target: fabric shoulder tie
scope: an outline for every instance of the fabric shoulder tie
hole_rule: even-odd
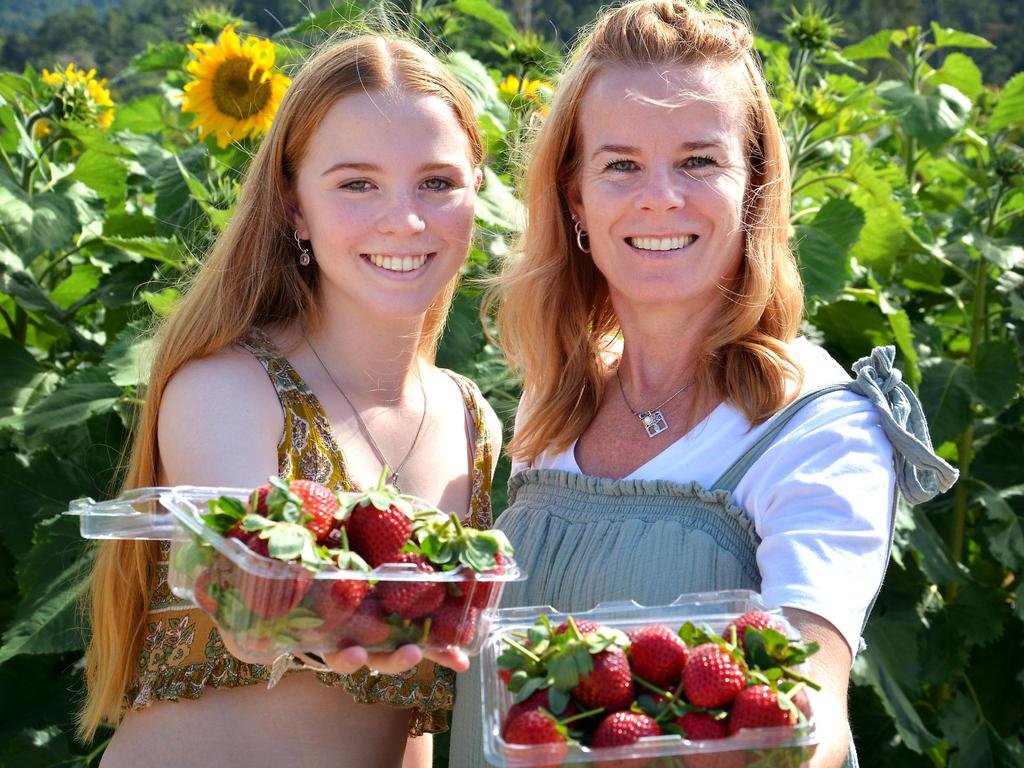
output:
[[[895,346],[875,347],[869,356],[861,358],[852,366],[856,377],[847,387],[869,399],[879,413],[882,428],[893,446],[897,481],[900,492],[912,505],[922,503],[949,489],[958,478],[958,471],[934,452],[921,403],[907,384],[903,382],[901,371],[894,367]]]

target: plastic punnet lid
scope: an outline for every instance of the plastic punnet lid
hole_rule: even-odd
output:
[[[130,490],[111,500],[97,501],[91,498],[81,498],[71,502],[65,514],[80,517],[80,532],[84,538],[97,539],[167,540],[173,538],[176,526],[174,518],[160,502],[161,496],[171,490],[165,487],[147,487]]]

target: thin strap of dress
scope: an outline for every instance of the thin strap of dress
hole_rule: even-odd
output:
[[[807,404],[820,396],[847,388],[845,384],[833,384],[805,393],[791,403],[773,418],[764,432],[719,478],[712,486],[712,490],[726,490],[732,493],[748,470],[763,454],[797,413]]]
[[[327,416],[319,400],[292,365],[277,349],[270,337],[261,329],[253,327],[238,342],[238,346],[252,354],[264,367],[280,401],[284,418],[284,429],[278,447],[279,473],[282,477],[310,479],[339,490],[354,490],[354,485],[349,477],[343,454],[334,439]]]
[[[482,405],[483,396],[476,384],[470,379],[444,368],[445,373],[454,381],[459,388],[465,404],[469,434],[473,436],[470,459],[470,469],[472,481],[469,522],[472,527],[482,529],[490,528],[493,524],[493,515],[491,501],[491,485],[495,458],[493,452],[487,421]]]
[[[773,419],[765,433],[719,478],[712,488],[733,491],[745,472],[762,454],[796,413],[810,401],[830,392],[847,389],[865,397],[876,407],[882,428],[893,447],[897,485],[904,498],[912,504],[920,504],[949,489],[958,477],[958,471],[934,453],[922,407],[916,395],[902,380],[901,372],[893,367],[895,346],[875,347],[871,354],[858,360],[852,367],[856,377],[853,381],[828,385],[804,394],[788,406]]]

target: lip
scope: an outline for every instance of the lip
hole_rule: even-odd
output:
[[[360,260],[374,273],[393,280],[414,280],[427,271],[437,255],[437,251],[429,251],[423,264],[419,267],[410,271],[402,272],[386,269],[375,264],[370,259],[371,252],[360,253]],[[425,253],[421,251],[416,253],[372,252],[372,255],[395,258],[416,257],[423,257]]]

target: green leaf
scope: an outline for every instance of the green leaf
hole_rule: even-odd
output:
[[[966,646],[983,646],[996,640],[1003,634],[1003,624],[1006,613],[1003,609],[1005,600],[1001,591],[971,580],[965,583],[956,593],[955,597],[946,604],[946,612]]]
[[[913,695],[918,689],[917,678],[916,645],[914,634],[918,620],[916,615],[912,614],[898,623],[876,619],[869,623],[865,632],[867,651],[856,659],[854,669],[856,677],[873,688],[893,721],[904,744],[913,751],[922,753],[938,744],[939,739],[928,730],[904,690],[904,685]]]
[[[495,30],[504,43],[518,41],[520,36],[505,12],[486,0],[455,0],[452,4],[455,10],[464,15],[472,17],[484,22]]]
[[[919,396],[927,418],[934,445],[956,439],[964,431],[972,418],[970,406],[973,395],[973,375],[971,369],[961,363],[948,359],[930,359],[921,364],[922,379]]]
[[[58,284],[51,294],[50,299],[64,310],[84,298],[100,284],[102,273],[100,269],[90,264],[77,264],[67,277]]]
[[[19,588],[25,597],[4,635],[3,645],[0,649],[0,664],[19,654],[58,653],[83,648],[83,639],[77,605],[88,584],[85,574],[95,549],[85,546],[79,534],[78,521],[66,516],[58,516],[37,526],[34,547],[19,565]]]
[[[82,423],[97,414],[110,410],[121,395],[121,388],[112,383],[107,371],[99,367],[92,367],[77,371],[69,376],[49,395],[23,414],[0,420],[0,426],[23,430],[30,433],[37,432],[44,433]]]
[[[156,315],[160,317],[166,317],[170,315],[180,296],[180,292],[174,288],[167,288],[159,292],[142,291],[140,295],[143,299],[151,308]]]
[[[820,299],[826,302],[834,301],[839,295],[849,275],[849,250],[857,240],[865,220],[864,212],[857,206],[845,199],[833,198],[820,209],[809,225],[798,226],[796,237],[799,263],[807,297]]]
[[[977,35],[963,32],[950,28],[943,28],[932,20],[931,27],[933,34],[935,48],[953,47],[970,48],[994,48],[993,44],[984,38]]]
[[[117,157],[93,149],[87,149],[79,158],[74,170],[70,177],[81,182],[92,189],[111,206],[124,200],[127,194],[127,168]]]
[[[470,55],[462,51],[455,51],[446,60],[448,66],[467,92],[478,115],[488,113],[502,126],[507,124],[509,117],[509,110],[498,94],[497,87],[484,66]]]
[[[987,341],[980,344],[976,352],[973,381],[974,385],[974,393],[978,400],[995,413],[999,412],[1014,398],[1018,389],[1021,371],[1017,356],[1016,345],[1001,341]]]
[[[45,192],[29,197],[5,174],[0,174],[0,224],[14,239],[22,258],[30,260],[44,252],[57,250],[71,245],[80,229],[77,207],[66,197],[55,192]]]
[[[991,117],[990,126],[991,130],[997,130],[1024,122],[1024,71],[1013,76],[1003,88]]]
[[[109,236],[101,238],[103,243],[130,253],[168,265],[180,270],[184,268],[184,258],[180,244],[172,237],[134,237]]]
[[[967,575],[963,566],[953,561],[945,542],[930,520],[926,511],[920,507],[911,507],[901,504],[899,524],[904,527],[903,533],[919,566],[931,582],[937,585],[962,584],[967,581]]]
[[[865,212],[866,219],[857,243],[851,251],[851,257],[882,275],[891,274],[896,254],[900,252],[912,227],[906,213],[900,204],[895,189],[904,182],[899,171],[887,157],[879,157],[869,152],[862,143],[856,142],[851,156],[848,172],[856,185],[850,199]]]
[[[1019,751],[1011,749],[1003,738],[988,721],[979,723],[960,749],[950,757],[949,768],[1020,768],[1023,757]]]
[[[163,113],[168,104],[162,95],[150,94],[118,106],[114,122],[110,130],[114,132],[123,131],[131,131],[137,133],[146,133],[162,131],[168,127]]]
[[[908,135],[920,142],[923,147],[934,153],[962,131],[966,125],[972,104],[970,99],[950,85],[940,84],[934,93],[926,95],[914,92],[906,83],[888,82],[879,86],[877,92],[887,104],[890,112],[897,115],[901,125]]]
[[[948,54],[941,68],[933,73],[929,80],[932,85],[946,84],[952,86],[969,98],[975,100],[984,90],[983,78],[981,70],[971,58],[963,53],[955,52]]]
[[[111,381],[121,387],[132,387],[147,384],[154,350],[152,337],[148,332],[145,323],[127,325],[105,348],[103,360],[110,370]]]
[[[0,335],[0,417],[5,417],[22,409],[27,398],[36,388],[45,374],[45,370],[26,349],[6,336]]]
[[[187,48],[184,44],[167,42],[163,42],[156,45],[148,42],[146,50],[138,54],[130,61],[129,66],[137,72],[161,71],[183,69],[189,55]]]
[[[477,201],[475,213],[480,223],[487,227],[514,232],[521,231],[525,221],[525,210],[521,202],[517,199],[509,186],[495,173],[486,166],[483,170],[484,180]]]
[[[891,57],[889,49],[895,30],[882,30],[856,43],[842,49],[842,54],[846,59],[855,60],[882,58],[887,59]]]

